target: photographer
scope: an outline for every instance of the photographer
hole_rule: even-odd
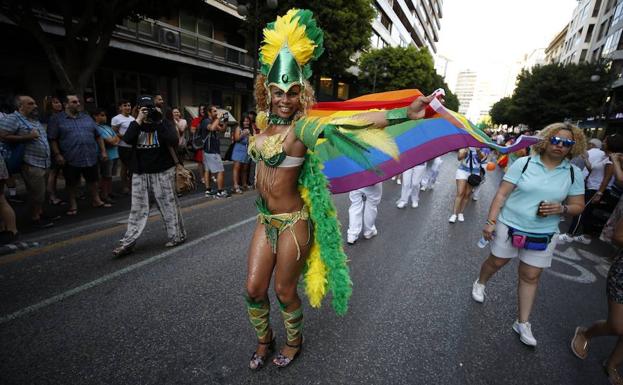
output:
[[[225,111],[219,118],[217,107],[213,105],[208,110],[207,117],[201,122],[200,129],[201,132],[209,132],[204,144],[204,154],[203,161],[205,172],[204,176],[206,188],[206,196],[215,196],[218,198],[224,198],[230,196],[224,189],[224,168],[220,152],[220,138],[219,133],[225,131],[229,116]],[[210,186],[211,182],[210,173],[216,173],[217,191],[215,192]]]
[[[175,162],[171,154],[171,148],[177,144],[178,138],[176,131],[169,121],[163,118],[161,110],[155,106],[153,98],[149,96],[141,96],[138,101],[139,112],[136,120],[130,124],[123,138],[125,142],[131,145],[133,149],[132,176],[132,199],[127,231],[120,242],[120,246],[113,250],[113,255],[118,257],[131,253],[146,224],[149,214],[149,194],[153,194],[163,219],[169,241],[164,246],[173,247],[184,242],[186,235],[175,190],[174,179]]]

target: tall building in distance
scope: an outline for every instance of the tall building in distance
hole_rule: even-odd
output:
[[[465,71],[459,72],[457,78],[455,93],[459,101],[459,113],[466,115],[470,109],[470,106],[476,90],[476,85],[478,77],[476,71],[466,70]]]
[[[442,0],[375,0],[374,4],[377,11],[377,15],[372,24],[373,31],[372,36],[372,48],[381,48],[388,46],[405,46],[413,45],[419,48],[427,47],[433,56],[437,51],[436,44],[439,38],[439,31],[441,27],[440,20],[442,16]]]
[[[564,45],[567,32],[569,25],[565,25],[565,26],[554,38],[549,44],[545,50],[545,64],[552,64],[560,62],[560,59]]]

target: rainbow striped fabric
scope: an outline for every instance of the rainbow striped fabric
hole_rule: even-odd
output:
[[[371,162],[378,170],[367,170],[349,158],[338,152],[330,143],[324,142],[317,144],[315,151],[324,166],[323,171],[330,183],[330,188],[333,193],[343,193],[380,182],[417,165],[444,154],[464,147],[489,147],[503,154],[514,152],[538,142],[538,137],[521,136],[512,146],[507,147],[498,145],[463,116],[447,109],[439,103],[431,103],[436,113],[430,118],[406,122],[384,128],[398,144],[400,155],[398,161],[375,149],[371,149],[368,155]],[[423,94],[417,90],[411,89],[366,95],[361,97],[342,102],[322,102],[317,104],[309,114],[310,117],[343,117],[369,111],[404,107]]]

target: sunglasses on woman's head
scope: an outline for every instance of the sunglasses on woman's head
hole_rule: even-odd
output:
[[[553,145],[557,145],[562,143],[563,147],[569,148],[573,146],[576,142],[573,140],[565,138],[558,137],[553,135],[550,139],[550,143]]]

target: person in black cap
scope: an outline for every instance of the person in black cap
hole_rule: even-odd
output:
[[[144,229],[149,215],[149,194],[152,193],[163,219],[168,238],[167,247],[173,247],[185,242],[186,235],[175,189],[174,180],[175,162],[169,148],[177,145],[178,139],[176,131],[169,121],[163,118],[162,112],[155,104],[152,96],[141,96],[138,100],[139,113],[135,121],[130,124],[122,139],[133,147],[132,178],[132,204],[126,233],[120,241],[120,245],[113,250],[113,256],[118,257],[131,253],[137,240]]]

